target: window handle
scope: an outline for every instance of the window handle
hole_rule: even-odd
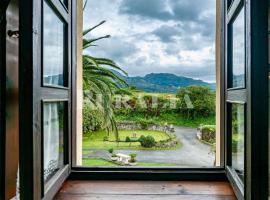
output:
[[[19,30],[14,31],[10,30],[9,29],[7,33],[9,37],[15,38],[19,38]]]

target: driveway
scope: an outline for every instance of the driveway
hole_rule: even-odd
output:
[[[196,136],[197,130],[193,128],[179,127],[175,127],[175,133],[182,143],[182,148],[174,150],[116,150],[117,153],[122,153],[126,154],[135,153],[137,154],[137,159],[139,162],[156,163],[166,163],[175,164],[182,167],[210,167],[214,166],[214,158],[215,154],[211,151],[211,147],[199,141]],[[108,154],[107,150],[101,150],[89,149],[90,153],[87,157],[94,158],[99,157],[108,158]]]

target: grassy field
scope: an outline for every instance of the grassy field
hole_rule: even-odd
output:
[[[84,159],[83,160],[83,166],[90,167],[100,167],[98,166],[107,167],[119,167],[119,165],[115,164],[115,163],[108,160],[96,158],[90,159],[91,158],[86,158]],[[142,166],[149,167],[153,166],[157,167],[168,166],[177,166],[173,164],[159,163],[148,163],[138,162],[136,166]]]
[[[133,95],[136,96],[154,96],[168,98],[168,99],[171,98],[176,98],[176,95],[171,93],[158,93],[142,92],[133,92]]]
[[[116,120],[120,122],[121,121],[133,121],[137,122],[144,121],[144,122],[157,124],[164,125],[165,123],[170,124],[172,124],[178,126],[188,127],[197,128],[202,124],[206,125],[210,125],[215,124],[215,116],[205,117],[198,117],[194,119],[188,119],[184,117],[179,114],[175,113],[171,112],[173,113],[161,113],[161,115],[157,117],[146,118],[142,115],[137,114],[133,115],[122,115],[116,114]]]
[[[142,130],[138,130],[132,131],[127,130],[123,131],[119,131],[119,137],[121,142],[116,142],[115,137],[113,133],[108,134],[106,131],[98,131],[93,133],[85,134],[83,138],[83,149],[107,149],[111,148],[118,149],[146,149],[142,147],[141,146],[139,142],[125,142],[125,140],[127,136],[131,138],[132,139],[138,139],[141,135],[148,136],[152,136],[154,137],[156,142],[163,140],[166,140],[170,138],[169,135],[163,132],[157,131]],[[108,141],[104,141],[104,137],[108,136]],[[147,150],[151,150],[156,148],[147,148]],[[135,132],[136,134],[136,138],[133,138],[134,134]],[[180,148],[181,144],[177,147]]]

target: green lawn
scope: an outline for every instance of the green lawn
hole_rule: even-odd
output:
[[[137,130],[133,131],[127,130],[123,130],[125,131],[119,131],[119,137],[121,142],[117,142],[115,141],[115,137],[113,133],[108,134],[106,131],[98,131],[93,133],[85,134],[83,138],[83,149],[90,149],[88,148],[95,149],[107,149],[111,148],[118,149],[146,149],[142,147],[141,146],[139,142],[125,142],[125,140],[127,136],[131,138],[132,139],[138,139],[141,135],[148,136],[153,136],[157,142],[162,140],[166,140],[170,138],[169,135],[163,132],[158,131],[144,130]],[[103,140],[106,135],[107,137],[108,135],[109,141],[103,141]],[[133,134],[136,133],[136,138],[133,138]],[[154,148],[146,148],[149,149],[156,149]],[[179,144],[178,149],[180,146]]]
[[[103,159],[94,158],[92,159],[83,159],[83,166],[89,166],[93,167],[104,166],[118,166],[118,165],[114,163]]]
[[[88,167],[98,167],[102,166],[103,167],[105,166],[114,167],[120,166],[110,161],[104,159],[94,158],[89,159],[91,158],[86,158],[84,159],[83,160],[83,166]],[[157,167],[168,166],[177,166],[174,164],[158,163],[149,163],[137,162],[139,163],[135,166],[142,166],[149,167],[153,166]]]

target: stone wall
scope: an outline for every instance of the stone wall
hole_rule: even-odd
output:
[[[174,132],[174,127],[171,125],[163,125],[165,126],[159,125],[148,125],[147,127],[143,127],[143,125],[139,123],[130,121],[125,121],[127,122],[123,122],[117,123],[117,126],[118,130],[139,130],[143,129],[156,131],[169,132]]]
[[[142,129],[142,125],[138,123],[134,122],[119,122],[121,123],[117,123],[117,126],[118,130],[138,130]]]

